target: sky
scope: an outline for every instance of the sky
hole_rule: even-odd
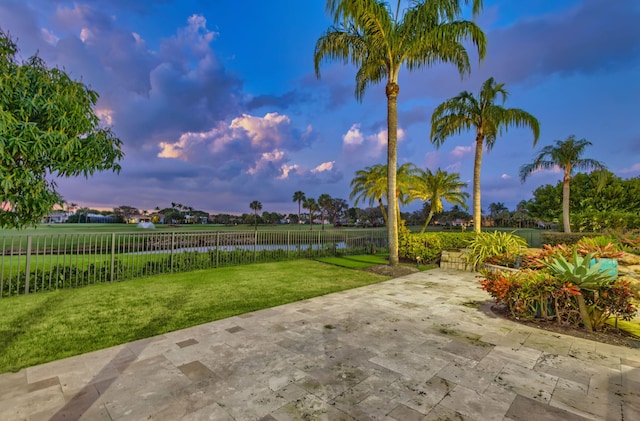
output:
[[[319,80],[314,73],[313,54],[316,41],[332,24],[323,0],[248,0],[0,0],[0,27],[17,41],[22,59],[37,53],[51,66],[59,66],[101,94],[95,111],[123,142],[125,155],[120,175],[105,171],[86,178],[59,179],[57,188],[67,201],[91,208],[106,209],[127,205],[149,210],[175,202],[213,213],[250,213],[249,203],[257,199],[268,212],[297,213],[292,193],[299,190],[316,199],[322,193],[348,200],[355,171],[370,165],[386,164],[386,103],[384,83],[368,87],[361,103],[354,96],[356,68],[339,62],[324,62]],[[536,147],[530,130],[510,128],[483,157],[481,183],[483,210],[492,202],[501,202],[511,209],[539,186],[561,180],[560,171],[537,172],[522,184],[517,172],[545,146],[573,135],[593,143],[584,156],[601,161],[620,178],[640,177],[640,2],[636,0],[484,0],[484,11],[475,19],[488,38],[486,58],[481,64],[470,47],[472,74],[462,79],[452,65],[441,64],[411,72],[404,68],[400,73],[398,163],[459,173],[462,180],[472,185],[474,132],[447,139],[438,150],[429,141],[431,113],[437,105],[465,90],[477,94],[483,82],[492,76],[510,92],[505,107],[521,108],[538,118],[542,129]],[[402,211],[418,210],[422,204],[415,202]]]

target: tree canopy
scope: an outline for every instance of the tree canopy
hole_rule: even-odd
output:
[[[57,68],[49,68],[41,58],[36,55],[23,62],[18,59],[18,48],[9,35],[0,29],[0,203],[0,228],[21,228],[38,222],[64,200],[56,190],[55,177],[90,176],[96,171],[111,170],[119,172],[121,168],[118,162],[123,158],[122,143],[109,128],[102,127],[94,109],[99,95],[80,82],[72,80],[66,72]]]

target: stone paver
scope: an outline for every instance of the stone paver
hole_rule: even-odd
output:
[[[438,268],[369,286],[226,319],[95,352],[0,375],[0,420],[253,420],[274,421],[297,420],[526,420],[619,420],[640,419],[640,351],[536,330],[491,315],[489,296],[479,288],[475,274]]]

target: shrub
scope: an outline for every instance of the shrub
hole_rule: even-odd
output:
[[[527,243],[523,238],[507,232],[496,231],[489,233],[485,232],[479,233],[469,242],[469,262],[473,267],[477,268],[489,258],[505,254],[514,256],[521,255],[523,251],[527,248]]]
[[[401,230],[399,234],[399,258],[416,262],[418,255],[424,263],[438,263],[443,250],[465,248],[469,240],[474,238],[475,234],[471,232],[447,233],[428,233],[416,234],[412,233],[407,230]]]
[[[597,236],[600,234],[594,233],[567,233],[546,231],[541,233],[542,245],[546,244],[551,246],[555,246],[559,244],[573,245],[583,238],[590,236]]]
[[[590,253],[595,259],[606,258],[617,258],[621,257],[622,253],[617,243],[616,239],[610,237],[600,236],[595,237],[587,237],[583,238],[576,243],[578,253],[580,253],[583,257]]]

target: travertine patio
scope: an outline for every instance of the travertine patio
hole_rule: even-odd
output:
[[[517,420],[640,419],[640,350],[614,346],[541,331],[494,317],[489,310],[489,296],[480,290],[474,274],[440,269],[411,275],[370,286],[214,322],[144,340],[27,369],[17,373],[0,375],[0,420],[179,420],[433,420],[438,419]]]

